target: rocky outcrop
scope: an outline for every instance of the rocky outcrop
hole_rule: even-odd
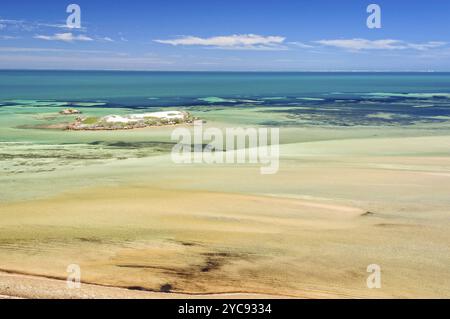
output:
[[[62,115],[71,115],[82,114],[82,112],[78,110],[74,109],[65,109],[59,112]]]
[[[67,130],[125,130],[150,127],[167,126],[182,124],[192,124],[196,119],[189,112],[173,111],[169,111],[167,112],[157,112],[138,114],[134,114],[122,116],[118,115],[110,115],[98,118],[92,117],[78,117],[75,122],[67,126]]]

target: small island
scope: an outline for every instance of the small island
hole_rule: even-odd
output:
[[[74,109],[65,109],[61,111],[60,110],[59,114],[64,115],[68,115],[81,114],[82,112],[78,110]]]
[[[197,119],[190,114],[190,113],[182,111],[167,111],[163,112],[154,112],[138,114],[122,115],[109,115],[102,117],[77,117],[76,121],[68,125],[65,129],[72,130],[123,130],[161,126],[166,126],[182,124],[191,124]]]

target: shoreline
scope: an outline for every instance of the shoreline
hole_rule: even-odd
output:
[[[90,299],[94,298],[107,299],[285,299],[298,298],[292,296],[276,295],[250,292],[200,293],[174,292],[160,292],[147,290],[133,289],[124,287],[104,285],[93,283],[81,283],[81,288],[77,289],[71,289],[67,288],[65,279],[61,278],[50,278],[47,276],[42,276],[17,272],[10,270],[0,269],[0,299],[22,299],[39,298],[50,299]]]
[[[64,131],[72,131],[77,132],[84,131],[88,132],[97,131],[107,132],[114,131],[134,131],[145,130],[167,128],[173,127],[184,126],[190,127],[193,125],[189,123],[179,123],[175,124],[171,124],[148,126],[140,127],[120,128],[121,129],[113,128],[108,128],[86,129],[75,129],[67,127],[61,130]],[[45,129],[51,129],[49,128],[42,128]]]
[[[75,131],[105,131],[128,130],[139,128],[172,126],[179,124],[192,124],[197,119],[188,112],[184,111],[165,111],[163,112],[157,112],[130,114],[124,116],[118,115],[109,115],[101,117],[77,117],[75,122],[68,124],[65,129]],[[82,114],[79,110],[69,109],[59,112],[78,112],[72,114]]]

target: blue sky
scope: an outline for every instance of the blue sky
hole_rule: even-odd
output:
[[[366,1],[358,0],[276,0],[206,0],[127,0],[2,0],[0,4],[0,69],[107,69],[130,70],[273,71],[450,71],[450,1],[434,0],[423,1],[413,0]],[[366,24],[368,14],[365,9],[372,3],[380,4],[382,29],[369,29]],[[66,8],[71,2],[81,6],[81,29],[68,28]]]

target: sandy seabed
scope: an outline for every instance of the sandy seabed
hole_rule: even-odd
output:
[[[167,154],[105,163],[63,171],[45,172],[11,181],[4,187],[15,187],[19,191],[33,186],[46,194],[0,203],[0,297],[43,298],[163,298],[227,297],[364,298],[416,298],[449,298],[450,292],[450,135],[426,136],[345,138],[313,141],[296,141],[302,130],[289,129],[281,149],[280,172],[274,175],[260,175],[258,165],[174,165]],[[65,289],[66,269],[71,263],[81,266],[83,289],[74,291]],[[382,289],[367,289],[367,265],[378,264],[382,270]]]

